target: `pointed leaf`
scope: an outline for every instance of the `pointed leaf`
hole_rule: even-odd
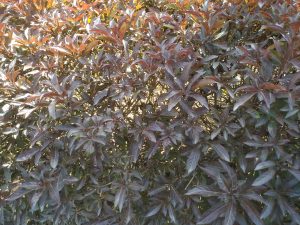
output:
[[[289,171],[296,179],[300,181],[300,171],[298,170],[293,169],[289,169]]]
[[[198,162],[200,158],[200,151],[194,150],[190,153],[190,154],[188,158],[186,166],[188,173],[192,173],[190,172],[194,171],[198,164]]]
[[[141,146],[141,143],[136,141],[135,141],[131,144],[130,148],[130,152],[133,162],[136,162],[138,158]]]
[[[234,202],[232,201],[231,201],[228,206],[227,209],[223,223],[223,225],[233,225],[235,221],[236,217],[236,206]]]
[[[104,90],[97,92],[97,93],[94,98],[93,103],[94,101],[94,105],[97,105],[99,101],[100,101],[105,97],[106,97],[108,93],[108,89],[104,89]]]
[[[198,186],[188,191],[185,195],[198,195],[206,197],[217,196],[218,196],[222,193],[215,191],[211,190],[208,186],[202,185],[198,185]]]
[[[150,217],[156,215],[159,211],[161,207],[161,205],[159,205],[157,206],[152,208],[145,216],[146,217]]]
[[[192,97],[202,105],[208,109],[209,109],[207,99],[202,96],[198,94],[191,94],[193,95],[189,95]]]
[[[213,147],[216,152],[220,158],[228,162],[230,162],[230,157],[228,152],[222,145],[218,144],[213,144]]]
[[[49,105],[48,107],[49,115],[54,119],[56,119],[56,102],[54,99]]]
[[[34,194],[31,198],[30,203],[32,212],[35,208],[36,206],[36,205],[38,202],[43,193],[44,192],[38,192],[34,193]]]
[[[169,99],[168,107],[168,111],[171,111],[181,100],[181,96],[182,95],[178,94],[174,96]]]
[[[14,201],[22,197],[26,194],[32,191],[33,190],[28,190],[21,188],[18,189],[9,196],[6,200],[7,201]]]
[[[236,111],[239,107],[243,105],[255,95],[255,93],[250,93],[252,94],[247,94],[239,98],[235,104],[233,108],[233,111]]]
[[[30,149],[21,153],[17,156],[16,161],[22,162],[20,161],[25,161],[33,157],[39,150],[37,149],[31,148],[33,149]]]
[[[254,170],[260,170],[272,167],[276,166],[274,165],[276,164],[272,161],[263,161],[265,162],[261,162],[257,164]]]
[[[196,223],[200,225],[205,224],[212,224],[212,222],[216,220],[220,215],[226,211],[226,205],[222,204],[219,204],[215,206],[206,211],[202,216],[200,220]]]
[[[275,174],[275,170],[269,170],[261,174],[260,175],[260,176],[256,178],[254,182],[253,181],[252,186],[260,186],[265,184],[271,180],[274,176]]]
[[[239,201],[242,207],[251,220],[255,225],[264,225],[263,221],[260,219],[259,214],[256,209],[250,201],[245,199],[242,199]]]

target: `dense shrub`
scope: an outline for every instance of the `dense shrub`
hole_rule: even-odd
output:
[[[299,128],[300,106],[300,12],[296,0],[260,1],[179,1],[175,0],[131,1],[103,0],[99,1],[63,0],[2,0],[0,4],[0,201],[0,224],[23,224],[162,225],[168,224],[265,225],[300,224],[300,132]]]

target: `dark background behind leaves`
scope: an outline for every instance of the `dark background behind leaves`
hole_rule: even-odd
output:
[[[125,1],[107,0],[99,1],[63,0],[2,0],[0,4],[0,224],[34,224],[131,225],[198,224],[229,225],[291,225],[300,224],[300,132],[299,128],[300,70],[300,6],[297,0],[257,1],[247,0],[210,1],[144,0]]]

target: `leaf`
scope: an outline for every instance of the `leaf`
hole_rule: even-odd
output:
[[[274,202],[272,199],[270,202],[269,200],[266,204],[266,206],[261,214],[260,218],[263,219],[264,219],[270,216],[273,210],[274,206]]]
[[[167,189],[166,185],[162,185],[164,186],[161,186],[150,191],[148,193],[149,196],[153,196],[166,190]]]
[[[228,33],[227,30],[224,30],[222,31],[216,35],[213,39],[214,41],[217,40],[222,37]]]
[[[63,179],[63,182],[66,184],[72,184],[77,182],[80,180],[78,178],[73,176],[69,176],[69,177]],[[85,182],[85,179],[82,181]]]
[[[182,95],[178,94],[174,96],[169,99],[168,107],[168,111],[171,111],[181,100],[181,96]]]
[[[159,123],[155,122],[153,123],[152,123],[148,126],[148,130],[160,132],[164,130],[162,129]]]
[[[201,218],[201,219],[196,223],[200,225],[203,224],[212,224],[212,222],[216,220],[220,215],[226,211],[226,205],[222,204],[217,204],[217,205],[211,208],[204,213]]]
[[[261,170],[267,168],[276,166],[274,165],[276,164],[272,161],[263,161],[265,162],[261,162],[257,164],[254,170],[258,171],[256,170]]]
[[[94,105],[97,105],[99,101],[100,101],[105,97],[106,97],[108,93],[108,89],[104,89],[104,90],[97,92],[97,93],[94,98],[93,103],[94,101]]]
[[[61,203],[60,202],[60,195],[58,185],[57,183],[54,183],[50,184],[49,190],[49,194],[51,199],[52,200],[57,204]]]
[[[128,208],[126,215],[126,224],[128,224],[131,220],[133,216],[132,207],[131,208],[131,203],[129,203]]]
[[[235,221],[236,215],[236,205],[232,200],[227,207],[227,212],[226,210],[225,217],[223,223],[223,225],[233,225]]]
[[[32,190],[37,190],[41,188],[41,186],[39,182],[31,181],[27,181],[29,182],[24,182],[20,185],[20,189],[21,188]]]
[[[194,64],[194,61],[190,61],[192,62],[188,62],[184,68],[182,74],[180,78],[181,78],[181,79],[184,83],[189,80],[191,69]]]
[[[217,83],[217,81],[211,78],[204,78],[194,84],[192,87],[192,91],[193,90],[200,88],[201,89],[207,86],[212,84]]]
[[[36,205],[38,202],[43,193],[44,192],[36,192],[36,194],[35,192],[31,198],[30,203],[32,212],[34,209],[35,209]]]
[[[28,190],[21,188],[19,188],[14,192],[7,198],[6,197],[6,201],[14,201],[22,197],[28,193],[32,191],[33,190],[27,189]]]
[[[217,196],[218,196],[222,193],[215,191],[211,190],[208,186],[202,185],[198,185],[198,186],[188,191],[185,195],[198,195],[206,197]]]
[[[237,176],[235,172],[228,164],[228,163],[225,162],[221,160],[219,160],[220,163],[229,176],[231,180],[232,184],[232,186],[235,186],[237,182]]]
[[[73,54],[72,53],[66,49],[62,47],[57,46],[53,46],[49,48],[52,49],[64,54],[69,55]]]
[[[191,94],[190,96],[192,97],[202,105],[208,109],[209,109],[207,99],[202,96],[198,94]]]
[[[57,167],[59,158],[59,153],[56,149],[52,155],[51,159],[50,160],[50,166],[54,169]]]
[[[211,133],[211,140],[212,140],[217,136],[219,136],[217,135],[221,132],[221,128],[219,128],[215,130]]]
[[[261,174],[260,175],[260,176],[256,178],[254,182],[253,181],[252,186],[260,186],[265,184],[271,180],[274,176],[275,174],[275,170],[269,170]]]
[[[161,205],[159,205],[152,208],[152,209],[148,211],[148,213],[144,216],[146,217],[150,217],[157,214],[161,208]]]
[[[207,56],[204,58],[203,59],[204,62],[208,62],[214,59],[218,58],[218,56],[216,55],[211,55]]]
[[[130,147],[130,151],[133,162],[136,162],[138,158],[141,146],[141,142],[134,141],[131,145]]]
[[[194,150],[190,153],[190,154],[187,160],[186,166],[188,173],[192,173],[190,172],[194,171],[198,164],[198,162],[200,158],[200,151]]]
[[[142,133],[151,141],[155,143],[156,143],[156,138],[154,133],[150,131],[144,130]]]
[[[294,221],[298,224],[300,224],[300,217],[299,213],[295,210],[295,207],[293,207],[289,204],[288,203],[286,200],[283,200],[283,201],[285,208],[287,211],[291,216],[293,220]]]
[[[233,111],[236,111],[239,107],[243,105],[255,95],[255,93],[250,93],[252,94],[248,94],[244,95],[238,99],[236,103],[234,104]]]
[[[176,220],[174,212],[172,205],[168,205],[168,210],[169,218],[170,218],[172,222],[176,224]]]
[[[269,123],[267,128],[269,133],[271,137],[275,138],[277,133],[277,124],[275,122],[271,122]]]
[[[115,197],[114,206],[115,207],[119,206],[118,207],[121,212],[125,201],[126,195],[126,191],[122,186],[117,193]]]
[[[54,100],[49,104],[48,108],[49,114],[53,119],[56,119],[56,107],[55,109],[56,105],[56,100]]]
[[[25,161],[33,157],[39,150],[34,148],[30,149],[26,151],[23,152],[17,156],[16,161],[23,162],[21,161]]]
[[[213,147],[216,152],[220,158],[228,162],[230,162],[230,157],[228,152],[222,145],[218,144],[213,144]]]
[[[300,171],[298,170],[292,169],[287,170],[298,180],[300,181]]]
[[[256,225],[264,225],[263,221],[260,219],[259,214],[256,209],[250,201],[245,199],[242,199],[239,201],[242,207],[249,217],[252,222]]]

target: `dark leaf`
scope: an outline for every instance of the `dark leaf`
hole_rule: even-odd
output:
[[[220,158],[228,162],[230,162],[230,157],[228,152],[222,145],[218,144],[213,144],[213,147],[216,152]]]
[[[190,154],[187,161],[186,166],[188,173],[190,173],[195,170],[198,164],[198,162],[200,158],[200,151],[194,150],[190,152]]]
[[[248,94],[244,95],[237,100],[233,107],[233,110],[236,111],[239,107],[243,105],[252,98],[255,94],[256,93],[250,93],[252,94]]]
[[[220,215],[226,212],[226,205],[222,204],[217,204],[208,210],[203,214],[201,218],[197,223],[198,224],[210,224],[220,217]]]
[[[161,207],[161,205],[157,205],[159,206],[156,206],[149,210],[145,217],[150,217],[155,215],[160,211]]]
[[[276,164],[272,161],[265,161],[258,163],[256,166],[254,170],[260,170],[272,167],[276,166],[274,165]]]
[[[228,204],[227,209],[225,215],[224,222],[223,220],[223,225],[233,225],[235,221],[236,215],[236,204],[232,201]]]
[[[208,186],[200,185],[198,185],[198,186],[190,190],[185,194],[188,195],[200,195],[205,197],[218,196],[222,193],[215,191],[211,190]]]
[[[21,155],[20,153],[16,159],[16,161],[21,161],[19,162],[25,161],[33,157],[39,150],[37,149],[31,148],[33,149],[30,149],[21,153]]]
[[[28,193],[32,191],[32,190],[25,189],[21,188],[19,188],[14,192],[7,198],[6,197],[6,201],[10,201],[8,202],[14,201],[22,197]]]
[[[275,174],[275,170],[269,170],[261,174],[256,178],[252,184],[252,186],[259,186],[263,185],[267,183],[273,178]]]
[[[263,221],[260,218],[259,214],[256,209],[254,205],[248,200],[241,199],[240,201],[239,201],[242,207],[251,220],[255,225],[264,225]]]
[[[300,181],[300,171],[298,170],[293,169],[289,169],[289,171],[296,179]]]

